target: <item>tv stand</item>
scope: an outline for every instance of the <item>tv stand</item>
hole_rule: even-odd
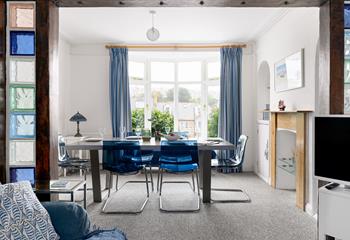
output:
[[[319,223],[318,226],[319,240],[333,240],[338,239],[345,240],[350,239],[350,230],[349,226],[350,218],[350,195],[349,186],[339,185],[335,187],[329,187],[332,189],[328,189],[330,184],[319,189],[319,202],[318,219]]]

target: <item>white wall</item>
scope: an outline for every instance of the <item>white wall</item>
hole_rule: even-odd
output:
[[[270,67],[270,87],[270,105],[272,110],[277,110],[278,102],[281,98],[287,106],[286,110],[315,110],[315,98],[316,100],[315,90],[318,79],[316,79],[317,63],[316,59],[318,50],[317,46],[319,34],[319,8],[301,8],[299,9],[292,9],[277,23],[267,32],[260,37],[257,41],[257,67],[266,60]],[[285,57],[298,51],[303,48],[305,49],[305,87],[278,93],[274,91],[274,64]],[[313,213],[315,213],[316,190],[312,172],[313,172],[313,113],[309,115],[308,123],[307,150],[307,196],[308,205],[307,209]]]
[[[62,101],[60,105],[63,113],[61,117],[63,123],[62,130],[62,134],[74,134],[76,125],[68,121],[69,117],[79,110],[89,121],[81,123],[80,127],[82,135],[98,133],[98,128],[106,128],[107,135],[111,135],[111,129],[109,103],[109,94],[108,90],[109,86],[109,59],[108,52],[103,45],[71,45],[69,49],[67,42],[62,43],[60,47],[62,65],[60,70],[61,74],[60,80],[62,87],[60,93]],[[255,125],[256,114],[254,110],[256,105],[255,84],[255,56],[251,47],[244,50],[243,59],[242,81],[243,97],[242,95],[243,113],[243,133],[249,136],[249,141],[246,154],[246,161],[244,167],[244,171],[253,171],[253,165],[255,161],[255,143],[256,133],[254,123]],[[144,58],[144,53],[136,52],[129,52],[129,58]],[[208,53],[208,55],[219,57],[218,53]],[[194,56],[204,55],[202,53],[193,53]],[[156,56],[158,53],[148,53],[146,54]],[[66,66],[69,62],[70,68]],[[69,56],[66,55],[69,50]],[[181,55],[189,55],[185,53]]]
[[[70,94],[71,72],[71,64],[70,49],[70,45],[63,36],[60,36],[59,43],[59,119],[58,134],[67,134],[66,130],[69,122],[67,120],[71,116],[66,115],[69,114],[70,98]]]

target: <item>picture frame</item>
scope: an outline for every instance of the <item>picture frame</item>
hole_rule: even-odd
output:
[[[281,92],[304,87],[304,49],[301,50],[288,56],[274,64],[274,70],[275,75],[274,81],[274,86],[275,92]]]

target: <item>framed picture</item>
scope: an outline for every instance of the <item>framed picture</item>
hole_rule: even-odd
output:
[[[275,91],[280,92],[289,90],[304,87],[304,49],[301,49],[300,51],[289,56],[281,60],[275,64]]]

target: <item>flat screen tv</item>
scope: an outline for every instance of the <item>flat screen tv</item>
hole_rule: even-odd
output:
[[[15,182],[24,181],[29,181],[34,188],[35,182],[35,168],[33,167],[11,167],[10,170],[10,181],[11,183]]]
[[[322,180],[343,184],[350,185],[350,116],[344,115],[340,116],[334,115],[336,116],[323,116],[315,117],[315,176]]]

